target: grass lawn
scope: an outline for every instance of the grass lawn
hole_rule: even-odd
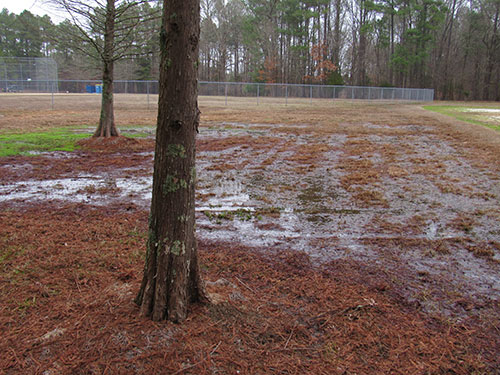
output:
[[[6,133],[0,134],[0,157],[19,155],[27,155],[51,151],[72,151],[78,148],[77,141],[84,138],[88,138],[95,129],[92,127],[72,127],[68,128],[56,128],[41,132],[41,131],[22,133]],[[122,128],[122,135],[133,138],[138,137],[146,137],[152,133],[150,128],[126,126]]]
[[[462,121],[487,127],[500,132],[500,105],[491,103],[464,103],[460,104],[454,103],[452,104],[423,106],[424,109],[447,115]]]

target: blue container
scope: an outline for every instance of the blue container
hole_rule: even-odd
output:
[[[96,91],[96,89],[94,85],[86,85],[86,92],[89,93],[95,93]]]
[[[97,84],[95,87],[95,93],[102,94],[102,84]]]

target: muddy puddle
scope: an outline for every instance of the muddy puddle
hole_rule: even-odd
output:
[[[500,185],[498,177],[471,164],[452,145],[441,139],[431,126],[408,125],[399,127],[368,124],[359,125],[359,134],[339,126],[335,131],[316,134],[304,125],[284,125],[225,123],[202,127],[198,141],[197,234],[202,239],[241,243],[248,246],[277,250],[288,249],[307,252],[317,264],[343,258],[353,259],[383,270],[389,283],[400,286],[404,295],[430,311],[439,311],[459,319],[465,310],[456,300],[468,298],[481,307],[500,299],[500,204]],[[128,202],[147,210],[150,204],[152,152],[139,154],[145,158],[144,165],[136,168],[97,168],[94,172],[48,180],[19,178],[23,170],[30,170],[29,162],[23,159],[22,165],[2,165],[6,176],[0,184],[0,203],[3,207],[47,200],[101,205]],[[38,158],[53,158],[55,154],[41,154]],[[16,179],[10,181],[8,175],[16,173]]]
[[[46,200],[57,200],[69,202],[84,203],[96,205],[106,205],[115,200],[121,201],[126,200],[139,204],[146,204],[150,199],[152,183],[151,178],[138,178],[133,180],[121,178],[112,178],[103,176],[99,177],[93,176],[78,176],[80,177],[37,181],[33,180],[0,185],[0,202],[9,200],[27,202]]]

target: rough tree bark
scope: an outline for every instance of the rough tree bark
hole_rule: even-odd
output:
[[[154,320],[166,319],[176,322],[186,319],[189,302],[206,301],[205,293],[199,271],[195,233],[195,138],[199,121],[199,112],[197,102],[197,78],[199,31],[199,0],[164,0],[161,36],[160,86],[153,182],[153,192],[150,216],[146,261],[143,280],[136,300],[142,315],[150,317]]]
[[[106,137],[119,136],[119,133],[115,125],[114,118],[113,85],[114,63],[114,47],[115,25],[116,10],[115,5],[115,0],[107,0],[105,18],[104,44],[103,57],[103,77],[102,98],[101,111],[99,125],[94,134],[94,137]]]
[[[342,0],[335,0],[335,21],[333,41],[334,46],[333,49],[333,62],[340,68],[340,60],[341,38],[341,23],[342,17],[341,19],[342,9]]]
[[[498,27],[500,16],[500,2],[496,2],[496,7],[495,14],[493,18],[493,28],[491,36],[489,40],[485,42],[487,49],[487,63],[484,78],[483,95],[482,99],[486,101],[490,100],[491,89],[493,84],[492,80],[493,76],[493,71],[496,64],[498,64],[498,60],[495,64],[497,54],[496,52],[498,47],[500,43],[498,36]]]

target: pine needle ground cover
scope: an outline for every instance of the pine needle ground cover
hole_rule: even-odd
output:
[[[143,116],[144,136],[110,141],[79,139],[76,151],[0,157],[0,351],[0,368],[2,373],[222,374],[385,374],[389,373],[414,374],[497,374],[499,367],[498,357],[500,317],[499,294],[499,140],[497,132],[436,115],[411,105],[338,102],[316,104],[292,103],[286,106],[240,103],[226,107],[223,101],[201,99],[202,123],[198,140],[197,223],[202,269],[213,304],[195,306],[185,324],[156,323],[140,318],[133,301],[141,280],[145,246],[154,143],[146,113],[131,109],[118,126],[133,125]],[[49,128],[45,111],[16,114],[6,111],[0,119],[2,130],[25,117],[34,129]],[[83,118],[70,126],[84,126],[84,115],[67,112],[68,118]]]

